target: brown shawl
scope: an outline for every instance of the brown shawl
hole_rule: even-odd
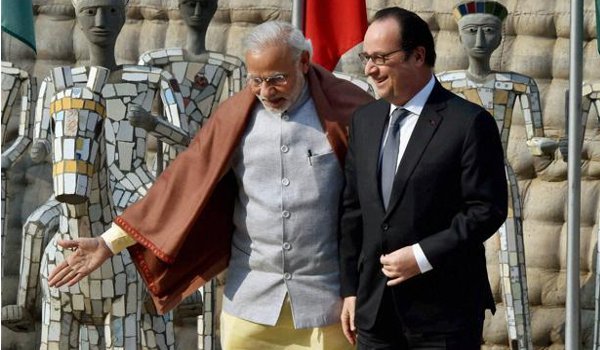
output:
[[[238,145],[250,118],[252,109],[257,99],[248,87],[221,104],[195,138],[188,149],[180,154],[176,159],[160,176],[145,197],[127,209],[115,222],[138,242],[128,249],[151,294],[155,305],[160,313],[168,312],[182,300],[227,267],[230,251],[231,236],[233,229],[232,217],[237,185],[229,164],[232,153]],[[347,148],[347,129],[351,115],[357,107],[371,101],[372,97],[351,83],[337,78],[321,67],[312,65],[307,75],[310,92],[329,142],[342,165]]]

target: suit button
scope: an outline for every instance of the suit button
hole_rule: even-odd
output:
[[[282,213],[282,217],[284,218],[288,218],[292,215],[291,214],[289,211],[285,210]]]
[[[288,242],[284,242],[282,246],[284,250],[290,250],[291,248],[291,244]]]
[[[385,222],[382,226],[382,228],[385,232],[386,231],[389,229],[389,225],[386,223]]]
[[[283,274],[284,279],[289,280],[293,277],[292,276],[291,274],[286,272],[286,273]]]

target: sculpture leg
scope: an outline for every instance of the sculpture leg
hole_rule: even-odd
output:
[[[202,295],[203,305],[202,313],[198,317],[198,349],[207,350],[212,350],[216,349],[215,324],[215,316],[216,288],[216,282],[214,279],[209,281],[201,288],[199,290]]]
[[[1,174],[1,213],[2,226],[1,239],[1,255],[2,259],[4,258],[5,244],[5,237],[7,229],[6,214],[6,203],[7,205],[6,197],[7,177],[5,171],[2,171]],[[2,275],[4,275],[4,271],[2,271]]]
[[[141,300],[141,316],[142,348],[155,350],[156,349],[175,349],[174,328],[172,318],[172,311],[164,315],[159,315],[153,305],[144,286],[143,288]]]
[[[17,298],[17,305],[7,305],[2,308],[2,324],[7,327],[15,331],[27,331],[32,329],[33,325],[33,316],[39,313],[36,310],[39,304],[39,299],[40,263],[46,243],[58,230],[58,226],[60,211],[60,204],[52,198],[43,205],[34,211],[28,218],[23,228],[22,244],[19,280]]]
[[[80,330],[76,329],[71,330],[72,334],[71,335],[72,337],[79,332],[79,343],[76,349],[83,350],[99,350],[108,349],[111,347],[105,346],[105,337],[104,330],[100,327],[92,325],[84,325]]]
[[[501,283],[506,312],[510,349],[517,350],[533,349],[528,296],[526,271],[522,219],[522,209],[516,176],[508,163],[505,168],[509,182],[509,214],[507,219],[500,229],[500,250],[499,255]]]
[[[80,323],[74,318],[72,313],[61,310],[60,300],[54,299],[55,300],[45,299],[43,304],[41,338],[40,350],[45,349],[57,349],[74,350],[79,349],[79,333]]]
[[[113,299],[112,301],[110,313],[106,317],[104,333],[106,344],[106,349],[121,350],[127,349],[126,345],[126,339],[131,338],[128,343],[133,344],[139,343],[138,332],[135,326],[137,323],[137,314],[131,310],[127,314],[126,302],[127,296],[122,295]],[[127,334],[128,331],[133,334]],[[131,322],[133,322],[133,326],[132,328]]]

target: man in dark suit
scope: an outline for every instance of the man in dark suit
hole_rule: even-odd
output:
[[[340,246],[342,286],[344,306],[341,318],[346,336],[351,343],[358,341],[358,349],[480,349],[485,309],[495,309],[487,274],[483,243],[500,227],[507,214],[507,191],[501,142],[494,118],[482,108],[447,91],[434,79],[433,68],[436,58],[432,35],[426,23],[414,13],[395,7],[377,12],[365,35],[364,52],[360,54],[366,73],[372,80],[381,99],[358,109],[352,121],[347,159]]]

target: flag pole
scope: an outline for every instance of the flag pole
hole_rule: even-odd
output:
[[[570,66],[568,142],[568,207],[567,230],[567,276],[565,350],[579,350],[581,345],[580,328],[581,324],[580,309],[580,224],[581,202],[581,153],[582,139],[581,104],[582,99],[583,33],[583,0],[571,0],[570,33]]]
[[[303,25],[304,13],[304,0],[292,0],[292,25],[295,25],[294,26],[302,31],[304,31]]]

